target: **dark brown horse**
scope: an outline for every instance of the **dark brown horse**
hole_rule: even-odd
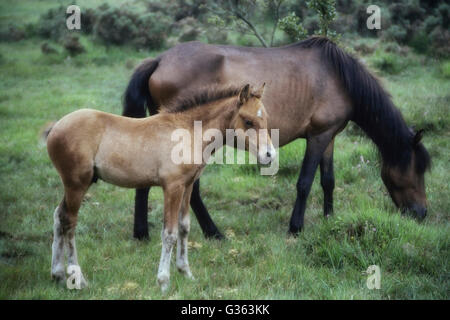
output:
[[[148,108],[150,115],[158,113],[158,107],[180,97],[188,97],[207,85],[226,86],[245,83],[258,84],[265,81],[267,85],[263,102],[269,115],[268,128],[279,129],[280,147],[298,138],[307,138],[307,145],[297,185],[297,197],[290,221],[289,231],[296,235],[303,226],[306,202],[317,168],[320,164],[321,182],[324,193],[324,213],[326,217],[333,212],[332,194],[334,189],[333,154],[334,137],[352,120],[368,135],[379,149],[382,159],[382,178],[395,204],[403,211],[413,212],[417,218],[424,219],[427,205],[424,181],[424,173],[430,164],[429,156],[421,141],[421,132],[415,133],[408,127],[399,111],[393,104],[388,94],[373,75],[355,59],[326,38],[314,37],[298,43],[278,48],[256,48],[202,44],[196,41],[180,44],[165,52],[155,59],[147,59],[135,70],[124,96],[124,115],[132,117],[145,117]],[[194,186],[190,204],[205,235],[218,238],[223,237],[210,217],[200,197],[198,180]],[[141,189],[136,191],[134,236],[138,238],[148,237],[147,216],[147,201],[149,189]]]

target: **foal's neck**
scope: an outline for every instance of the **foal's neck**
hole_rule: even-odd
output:
[[[227,128],[229,129],[232,120],[237,110],[236,103],[236,97],[231,97],[210,103],[210,105],[200,106],[184,112],[186,121],[193,127],[195,121],[202,121],[202,128],[203,132],[209,129],[218,129],[224,136]]]

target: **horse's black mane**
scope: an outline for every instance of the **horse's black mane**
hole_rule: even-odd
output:
[[[416,160],[416,172],[423,173],[431,164],[429,155],[422,143],[414,144],[414,133],[406,124],[400,112],[394,105],[389,94],[384,89],[377,79],[361,64],[351,55],[346,53],[330,40],[324,37],[313,37],[291,46],[302,48],[319,49],[322,57],[329,67],[340,79],[347,91],[353,103],[354,109],[352,120],[362,128],[378,147],[384,162],[390,166],[397,166],[403,169],[407,168],[411,161],[412,152],[415,152]]]
[[[238,95],[241,89],[241,88],[234,87],[222,88],[220,89],[212,87],[209,87],[204,89],[199,92],[185,93],[183,98],[178,99],[160,109],[163,112],[174,113],[183,112],[187,110],[209,104],[209,103],[213,102],[227,98],[233,97]]]

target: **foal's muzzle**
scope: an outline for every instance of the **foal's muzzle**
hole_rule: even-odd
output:
[[[276,157],[276,151],[272,144],[271,144],[260,148],[259,152],[258,153],[258,163],[265,165],[267,165],[274,161]]]

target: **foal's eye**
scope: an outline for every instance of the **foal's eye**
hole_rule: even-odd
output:
[[[245,120],[245,125],[248,127],[253,127],[253,122],[249,120]]]

